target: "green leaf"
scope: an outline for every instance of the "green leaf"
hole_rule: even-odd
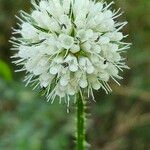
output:
[[[12,75],[11,71],[9,67],[4,61],[0,60],[0,76],[2,77],[7,81],[12,81]]]

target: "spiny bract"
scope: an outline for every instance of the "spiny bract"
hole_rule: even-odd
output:
[[[119,84],[116,79],[122,79],[118,74],[119,70],[122,71],[123,68],[128,68],[124,62],[125,59],[121,57],[121,52],[129,48],[130,44],[121,41],[125,36],[120,31],[127,22],[118,22],[114,20],[121,15],[120,10],[121,9],[112,11],[108,8],[114,3],[107,4],[106,2],[98,2],[90,0],[43,0],[38,2],[31,0],[34,7],[33,11],[29,14],[23,11],[20,11],[21,17],[17,17],[21,23],[19,25],[20,29],[12,29],[14,30],[13,34],[19,34],[19,37],[12,37],[11,41],[13,44],[12,50],[17,50],[17,53],[12,57],[17,59],[13,62],[24,67],[16,71],[26,71],[26,76],[25,80],[27,84],[32,83],[36,88],[39,87],[44,90],[48,100],[54,101],[57,95],[60,99],[60,101],[64,98],[70,102],[70,96],[73,96],[85,89],[87,90],[88,96],[93,95],[93,90],[104,89],[107,93],[112,90],[108,84],[109,79],[111,78]]]

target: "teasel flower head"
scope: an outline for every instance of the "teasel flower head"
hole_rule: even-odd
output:
[[[124,68],[128,68],[124,61],[125,59],[122,55],[123,52],[130,47],[130,44],[122,41],[125,37],[121,31],[121,30],[128,22],[117,22],[115,19],[121,15],[120,10],[111,10],[110,7],[113,3],[108,4],[104,1],[100,2],[89,0],[42,0],[37,2],[32,0],[33,9],[30,14],[20,10],[20,17],[16,17],[20,20],[19,29],[13,29],[14,36],[11,39],[13,46],[12,50],[16,50],[18,52],[11,58],[15,58],[14,62],[17,66],[21,66],[21,69],[15,71],[25,71],[26,75],[25,79],[26,85],[30,84],[34,85],[34,88],[39,88],[44,90],[48,101],[54,101],[56,97],[59,97],[60,101],[64,99],[69,103],[71,96],[75,97],[76,93],[81,92],[81,94],[83,90],[87,91],[89,97],[94,97],[93,90],[103,89],[107,93],[112,91],[108,83],[110,79],[114,80],[118,85],[118,80],[123,79],[119,74]]]

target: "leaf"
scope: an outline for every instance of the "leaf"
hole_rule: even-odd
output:
[[[0,60],[0,76],[1,76],[7,81],[12,81],[12,75],[11,71],[9,67],[4,61]]]

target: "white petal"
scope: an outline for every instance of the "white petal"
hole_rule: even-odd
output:
[[[82,44],[82,50],[88,52],[90,52],[92,46],[91,45],[89,42],[84,42],[86,43]]]
[[[85,74],[83,74],[79,81],[79,84],[81,88],[86,88],[88,86],[88,82]]]
[[[92,39],[93,33],[94,32],[90,29],[86,30],[82,29],[78,31],[77,36],[78,37],[82,40],[80,41],[84,41],[82,42],[89,40],[91,37]]]
[[[36,66],[33,70],[34,75],[39,75],[45,72],[47,68],[46,67],[42,67],[42,69],[40,66]]]
[[[63,76],[60,80],[60,85],[62,86],[66,86],[68,84],[69,80],[67,76]]]
[[[102,36],[104,37],[100,37],[99,43],[102,44],[106,44],[110,42],[110,39],[107,37]]]
[[[101,86],[98,80],[97,82],[93,82],[92,85],[93,89],[98,90],[99,90]]]
[[[88,39],[92,38],[94,33],[93,34],[93,30],[89,29],[86,31],[86,38]]]
[[[57,66],[53,66],[50,68],[50,72],[52,75],[56,75],[59,71],[59,67]]]
[[[98,56],[93,55],[91,56],[90,57],[91,62],[95,65],[99,65],[97,66],[101,65],[99,64],[100,60]]]
[[[109,74],[106,72],[102,73],[101,72],[99,76],[100,78],[100,79],[106,82],[109,80]]]
[[[92,7],[90,11],[90,15],[91,17],[96,14],[100,12],[101,12],[102,8],[103,8],[103,4],[100,2],[98,3],[97,3]]]
[[[60,18],[61,23],[62,23],[66,25],[70,25],[71,23],[71,22],[68,16],[66,15],[61,15]]]
[[[56,94],[61,97],[65,97],[65,95],[66,93],[60,89],[60,88],[59,86],[56,90]],[[63,86],[63,88],[64,88],[64,87]]]
[[[75,95],[76,92],[75,87],[68,85],[67,89],[67,93],[70,95]]]
[[[105,18],[105,19],[110,18],[112,18],[113,14],[111,10],[108,10],[104,12]]]
[[[75,72],[79,69],[78,68],[77,64],[73,64],[69,65],[69,67],[70,71]]]
[[[19,49],[18,56],[22,58],[25,58],[26,59],[30,57],[30,51],[31,51],[30,47],[26,46],[20,46]]]
[[[112,51],[114,52],[118,51],[118,45],[116,44],[111,44],[110,46]]]
[[[44,74],[40,75],[39,79],[41,87],[47,87],[50,83],[51,85],[51,82],[53,78],[53,76],[52,76],[48,73],[42,73]]]
[[[44,58],[44,56],[39,62],[38,64],[42,67],[46,66],[48,62],[48,58]]]
[[[71,62],[73,60],[73,56],[70,54],[66,57],[65,62]]]
[[[81,39],[79,40],[85,41],[86,39],[86,31],[82,29],[77,32],[77,37]]]
[[[47,81],[40,81],[41,88],[42,87],[47,87],[49,84],[49,82]]]
[[[23,23],[22,26],[22,28],[21,32],[22,36],[26,39],[38,39],[38,36],[36,32],[38,31],[30,24],[28,23]]]
[[[123,34],[120,32],[112,32],[108,33],[105,35],[109,37],[111,41],[119,41],[123,39]]]
[[[82,71],[78,70],[80,71],[75,72],[75,78],[80,79],[82,76]]]
[[[123,39],[123,34],[121,32],[117,32],[119,33],[116,33],[115,38],[114,40],[119,41]]]
[[[58,34],[61,30],[61,29],[58,23],[55,19],[51,19],[49,26],[49,28],[51,31],[58,32]]]
[[[100,60],[99,63],[99,68],[103,70],[107,68],[108,67],[108,63],[103,63],[105,62]]]
[[[80,51],[80,49],[79,45],[74,44],[71,48],[70,50],[72,53],[76,53]]]
[[[63,57],[59,56],[53,59],[55,60],[52,60],[56,63],[59,64],[63,63]]]
[[[43,80],[47,80],[52,76],[48,73],[44,73],[39,77]]]
[[[99,53],[101,52],[101,47],[98,45],[94,45],[92,49],[93,49],[94,52]]]
[[[69,0],[63,0],[63,8],[65,13],[68,14],[70,9],[70,5],[71,1]]]
[[[60,0],[53,0],[54,8],[55,6],[55,11],[57,12],[58,16],[58,17],[62,15],[63,13],[63,9],[60,3]]]
[[[87,67],[87,72],[88,74],[92,74],[94,72],[95,68],[91,65]]]
[[[88,84],[87,80],[81,80],[80,79],[79,84],[81,88],[85,88],[89,85]]]
[[[48,2],[46,1],[41,1],[39,4],[40,8],[42,11],[46,11],[48,7]]]
[[[114,61],[116,62],[121,60],[121,57],[119,53],[114,53],[113,58]]]
[[[70,36],[63,34],[62,33],[59,37],[59,39],[63,48],[68,49],[72,47],[74,42],[74,38]]]
[[[80,57],[79,60],[79,65],[83,67],[86,65],[86,57]]]
[[[31,15],[35,21],[37,24],[38,22],[38,25],[44,26],[43,20],[42,17],[42,12],[35,10],[34,10]]]
[[[101,23],[102,23],[102,22],[104,18],[104,14],[102,13],[97,15],[94,17],[94,18],[97,25]]]
[[[116,67],[113,65],[109,65],[107,69],[110,75],[111,74],[113,76],[118,76],[119,71],[118,71],[117,67]]]

